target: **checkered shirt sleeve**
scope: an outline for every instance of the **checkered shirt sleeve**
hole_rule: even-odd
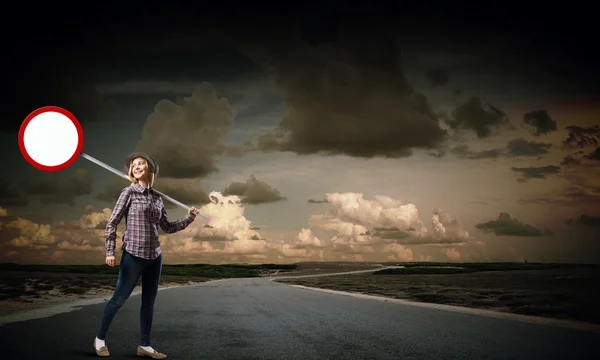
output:
[[[117,233],[117,228],[119,224],[122,219],[126,214],[129,209],[130,201],[131,187],[127,187],[122,190],[117,201],[110,218],[107,224],[105,231],[106,242],[105,243],[106,252],[106,256],[115,256],[116,239]]]

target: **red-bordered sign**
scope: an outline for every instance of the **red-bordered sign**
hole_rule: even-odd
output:
[[[28,163],[40,170],[50,172],[60,171],[70,166],[79,156],[83,148],[84,136],[80,123],[72,113],[62,108],[55,106],[46,106],[38,109],[29,114],[21,125],[18,137],[20,151]]]

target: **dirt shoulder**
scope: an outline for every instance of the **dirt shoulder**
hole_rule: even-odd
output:
[[[3,272],[0,278],[0,289],[3,297],[0,301],[0,317],[60,305],[67,304],[82,300],[104,298],[108,301],[113,294],[118,276],[112,275],[98,275],[61,273]],[[199,284],[213,279],[209,278],[174,276],[162,276],[159,288],[167,288],[177,286]],[[141,280],[133,291],[135,292],[141,291]]]

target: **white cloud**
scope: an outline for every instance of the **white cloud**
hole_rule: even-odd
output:
[[[434,232],[438,237],[443,238],[462,239],[466,240],[470,238],[470,236],[468,232],[462,229],[461,224],[456,220],[451,218],[449,214],[439,209],[435,209],[433,216],[433,228]]]
[[[396,231],[405,232],[409,238],[421,239],[425,242],[434,242],[438,240],[452,240],[463,241],[470,238],[468,233],[462,230],[460,224],[448,214],[437,209],[432,216],[433,231],[427,228],[420,218],[419,211],[415,204],[409,203],[405,204],[388,196],[375,196],[373,200],[368,200],[364,198],[362,193],[328,193],[325,197],[332,207],[327,213],[312,215],[311,224],[325,231],[332,232],[347,239],[352,243],[370,244],[376,241],[374,234],[383,229],[392,229]]]
[[[218,192],[210,192],[209,197],[213,202],[203,206],[198,210],[209,218],[207,222],[199,218],[184,230],[174,234],[164,235],[162,242],[166,251],[179,255],[207,255],[211,254],[230,255],[242,255],[251,256],[263,254],[269,250],[268,244],[258,231],[254,230],[252,224],[244,215],[244,209],[238,196],[225,196]]]
[[[244,240],[254,238],[260,238],[260,233],[252,228],[251,223],[244,215],[244,208],[241,204],[241,200],[237,195],[225,196],[218,192],[213,191],[209,194],[209,198],[214,202],[202,206],[200,212],[208,216],[208,227],[202,227],[198,232],[199,237],[221,236],[228,240]]]
[[[363,258],[368,255],[379,259],[386,258],[392,261],[411,261],[415,259],[413,251],[407,246],[425,244],[442,244],[446,246],[463,243],[471,239],[468,232],[464,231],[458,221],[454,219],[447,213],[437,209],[433,212],[431,230],[421,221],[419,211],[415,204],[402,202],[389,196],[376,195],[371,199],[365,199],[362,193],[346,192],[348,193],[328,193],[325,197],[328,202],[329,209],[323,213],[312,215],[309,220],[309,225],[326,236],[327,240],[314,242],[314,248],[325,248],[324,257],[328,260],[342,260],[353,254],[359,255]],[[313,235],[303,228],[297,238],[307,239]],[[418,259],[431,259],[429,255],[421,255]]]
[[[392,243],[393,244],[388,244],[383,247],[382,251],[385,252],[390,253],[388,260],[400,261],[405,262],[413,261],[414,259],[412,250],[400,244]]]
[[[453,261],[457,261],[461,259],[461,254],[458,250],[453,248],[450,248],[445,250],[445,253],[448,258]]]

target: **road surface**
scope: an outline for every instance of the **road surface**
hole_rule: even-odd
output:
[[[156,302],[152,345],[173,359],[322,359],[326,360],[347,359],[439,360],[446,359],[476,360],[493,359],[584,359],[597,358],[600,332],[571,329],[416,306],[309,290],[278,283],[267,278],[220,280],[203,284],[160,291]],[[105,303],[82,307],[78,310],[43,318],[6,324],[0,328],[1,359],[74,359],[97,358],[92,345]],[[139,337],[139,316],[140,296],[132,296],[117,315],[108,334],[107,343],[114,359],[134,359]]]

